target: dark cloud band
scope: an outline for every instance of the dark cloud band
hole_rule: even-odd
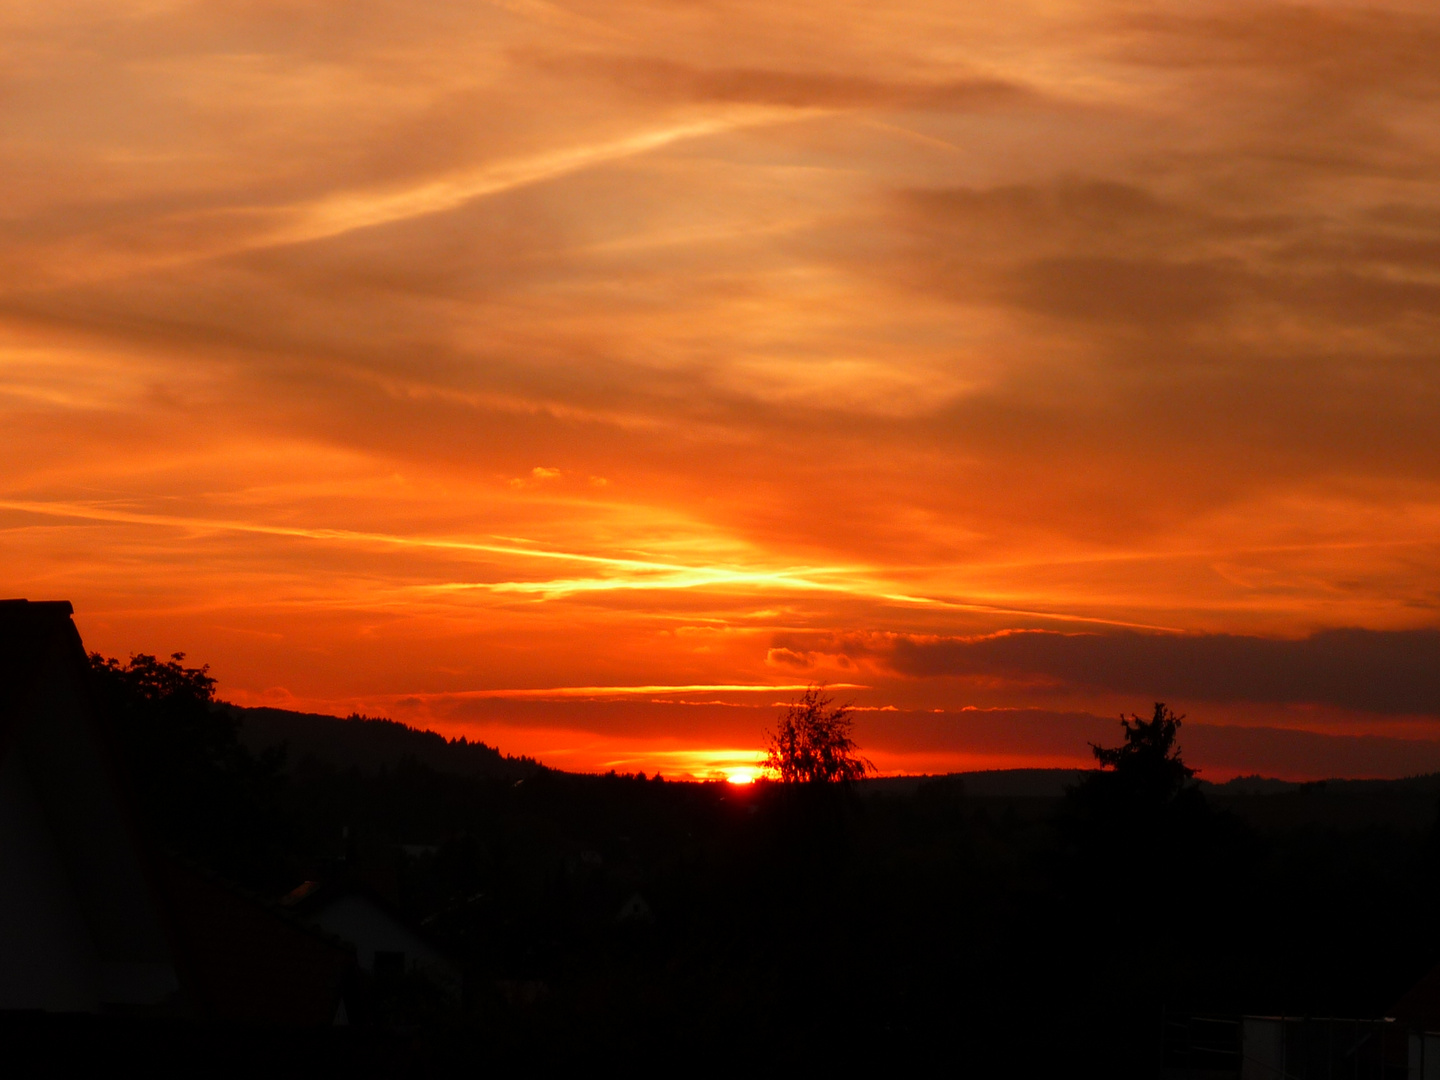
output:
[[[1267,703],[1315,703],[1386,714],[1440,715],[1440,630],[1383,631],[1342,629],[1318,632],[1298,641],[1234,635],[1066,634],[1036,631],[1014,632],[973,639],[896,639],[889,661],[896,671],[911,676],[976,675],[1042,678],[1147,697]]]

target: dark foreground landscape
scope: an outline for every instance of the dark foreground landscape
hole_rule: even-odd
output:
[[[1289,1075],[1416,1076],[1415,1033],[1440,1025],[1424,978],[1440,957],[1440,777],[1299,784],[1253,779],[1215,786],[1153,771],[987,773],[822,786],[675,782],[658,777],[573,775],[379,719],[316,717],[215,704],[204,670],[142,656],[123,663],[93,657],[80,667],[150,866],[172,916],[179,982],[166,1007],[0,1012],[6,1045],[53,1065],[92,1054],[141,1056],[151,1067],[274,1074],[338,1071],[373,1075],[577,1066],[798,1069],[936,1063],[989,1076],[1102,1066],[1111,1075],[1240,1075],[1241,1016],[1289,1016]],[[43,744],[24,732],[49,675],[35,648],[11,636],[5,723],[44,803]],[[407,951],[344,939],[344,912],[364,911],[375,933],[409,934]],[[240,950],[238,931],[214,931],[222,907],[231,926],[260,927]],[[312,1007],[304,983],[313,977],[331,997]]]

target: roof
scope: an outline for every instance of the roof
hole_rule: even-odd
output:
[[[22,599],[0,600],[0,761],[9,750],[20,710],[33,694],[43,655],[47,653],[75,651],[84,659],[83,646],[70,618],[74,610],[68,601],[35,602]]]
[[[164,870],[165,890],[192,989],[209,1018],[231,1024],[289,1027],[325,1026],[333,1022],[355,957],[351,948],[293,917],[283,910],[247,894],[201,868],[167,859]]]
[[[362,899],[437,954],[453,962],[449,950],[422,926],[412,919],[395,904],[361,881],[349,877],[335,880],[323,881],[306,880],[279,901],[281,906],[298,917],[306,919],[320,918],[322,912],[336,902],[349,897]]]
[[[1401,996],[1390,1011],[1396,1018],[1410,1028],[1431,1031],[1440,1030],[1440,964],[1432,968]]]

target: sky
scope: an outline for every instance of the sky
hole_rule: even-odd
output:
[[[781,707],[813,682],[856,704],[856,738],[883,772],[1086,764],[1089,741],[1118,741],[1118,716],[1164,701],[1187,715],[1180,741],[1202,776],[1393,776],[1440,769],[1440,29],[1433,2],[852,2],[848,0],[305,0],[11,0],[0,7],[0,594],[72,601],[86,646],[113,655],[183,651],[237,704],[388,716],[571,768],[718,776],[754,760]]]

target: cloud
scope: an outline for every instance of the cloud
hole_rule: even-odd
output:
[[[1020,82],[990,77],[951,78],[929,82],[901,79],[890,80],[832,71],[752,67],[704,67],[664,58],[566,54],[522,55],[518,58],[555,73],[598,78],[650,99],[768,105],[804,109],[983,109],[1024,104],[1037,96]]]
[[[1245,276],[1224,263],[1182,262],[1085,257],[1067,257],[1034,261],[1014,271],[1015,300],[1031,309],[1050,316],[1107,324],[1123,323],[1169,328],[1208,324],[1213,325],[1245,290]]]
[[[1181,15],[1159,12],[1133,13],[1119,20],[1143,35],[1144,46],[1126,52],[1132,62],[1216,69],[1249,69],[1271,78],[1280,73],[1299,75],[1328,95],[1363,92],[1405,96],[1432,97],[1440,92],[1440,76],[1432,60],[1440,44],[1440,21],[1429,11],[1379,6],[1370,9],[1318,4],[1223,4]]]
[[[1420,327],[1405,321],[1435,314],[1440,295],[1432,281],[1440,237],[1424,226],[1397,237],[1378,210],[1346,220],[1323,208],[1293,207],[1286,213],[1222,204],[1190,194],[1163,197],[1139,184],[1065,178],[1048,184],[969,189],[921,189],[901,195],[900,214],[915,237],[917,283],[956,296],[977,294],[1036,313],[1084,323],[1104,331],[1140,330],[1148,334],[1204,330],[1205,350],[1219,358],[1228,344],[1244,350],[1258,320],[1280,318],[1313,325],[1384,330],[1391,348],[1402,340],[1417,344]],[[1272,340],[1272,356],[1302,343],[1313,348],[1320,334],[1299,332],[1299,341]]]
[[[767,650],[766,665],[802,671],[813,671],[821,667],[828,667],[850,670],[854,669],[855,663],[851,657],[843,652],[798,651],[783,646]]]
[[[896,677],[889,664],[990,668],[985,703],[1016,706],[1045,682],[1087,695],[1233,694],[1256,723],[1275,702],[1316,696],[1388,712],[1433,708],[1399,638],[1293,640],[1319,625],[1403,634],[1440,612],[1440,367],[1440,197],[1436,188],[1437,17],[1414,3],[1033,5],[1024,16],[931,0],[657,3],[634,0],[315,4],[116,4],[103,19],[61,6],[12,5],[0,14],[6,123],[0,143],[0,557],[8,592],[71,596],[110,650],[182,648],[213,663],[231,688],[287,686],[312,700],[526,686],[749,685],[857,670],[950,708],[979,684]],[[1111,634],[949,646],[963,634],[1105,627],[1188,630],[1169,644]],[[1024,725],[996,728],[996,755],[1052,745]]]
[[[1301,640],[1285,640],[1226,634],[1162,635],[1122,632],[1110,634],[1066,634],[1042,631],[1022,631],[965,639],[896,638],[888,661],[895,671],[913,677],[976,675],[1050,679],[1073,685],[1159,699],[1276,704],[1313,703],[1377,713],[1440,716],[1440,630],[1375,631],[1356,628],[1319,631]]]
[[[814,663],[813,654],[799,652],[786,648],[771,648],[767,653],[767,664],[801,670],[810,669]]]

